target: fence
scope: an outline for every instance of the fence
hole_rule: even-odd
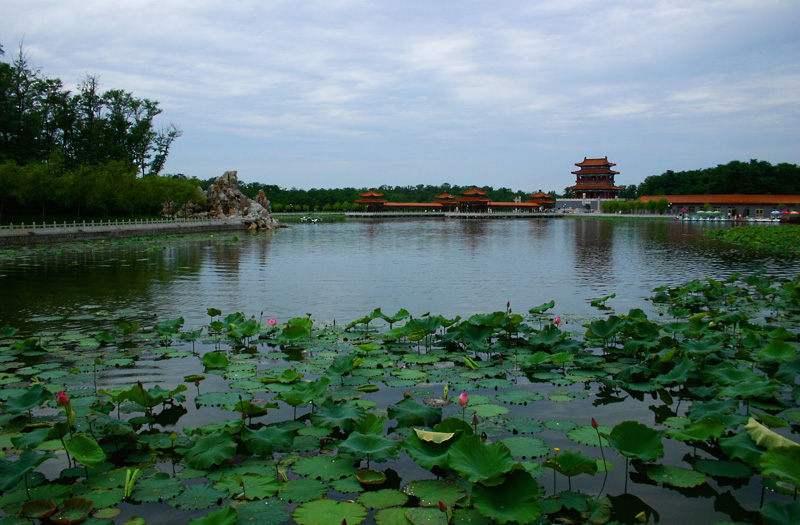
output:
[[[27,231],[34,231],[49,230],[65,228],[84,228],[146,226],[168,224],[197,223],[204,223],[222,220],[211,218],[162,218],[160,219],[131,219],[100,221],[91,220],[89,221],[73,221],[70,223],[66,221],[59,223],[55,221],[51,223],[44,222],[39,224],[35,222],[28,224],[23,223],[17,224],[0,225],[0,231],[9,231],[15,233],[24,233]]]

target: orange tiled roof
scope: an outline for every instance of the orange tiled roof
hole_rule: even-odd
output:
[[[462,195],[470,196],[475,195],[484,195],[488,192],[480,190],[475,186],[474,185],[471,189],[467,190],[461,192]]]
[[[581,168],[583,169],[571,172],[573,174],[619,174],[619,172],[611,170],[610,168]]]
[[[575,185],[565,189],[576,190],[621,190],[624,188],[615,186],[611,184],[595,184],[585,183],[583,184],[579,183]]]
[[[552,195],[546,194],[541,191],[536,192],[538,193],[533,194],[529,194],[529,196],[533,199],[553,199]]]
[[[371,189],[365,193],[359,193],[360,196],[365,197],[381,197],[385,194],[375,192],[375,189]]]
[[[755,195],[733,194],[717,194],[713,195],[667,195],[645,196],[640,197],[639,200],[646,202],[653,200],[667,199],[673,205],[682,205],[727,204],[771,204],[800,205],[800,195]]]
[[[577,166],[615,166],[616,164],[608,162],[607,157],[601,158],[594,158],[590,159],[585,157],[583,162],[574,164]]]

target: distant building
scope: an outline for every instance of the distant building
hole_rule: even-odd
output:
[[[800,195],[756,195],[734,194],[718,194],[714,195],[667,195],[643,196],[638,199],[644,202],[648,202],[652,200],[667,199],[670,206],[668,214],[693,214],[699,211],[714,211],[724,215],[755,218],[767,218],[774,215],[790,214],[800,210]]]
[[[565,189],[572,190],[575,199],[612,199],[617,198],[619,193],[623,188],[616,186],[614,182],[615,175],[620,173],[611,169],[615,164],[608,161],[607,157],[589,159],[585,157],[583,162],[574,164],[581,169],[570,173],[576,175],[576,184]]]

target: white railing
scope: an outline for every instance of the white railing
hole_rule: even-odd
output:
[[[220,219],[208,218],[161,218],[159,219],[136,219],[110,220],[89,220],[66,222],[68,221],[59,222],[27,223],[0,225],[0,231],[7,231],[24,233],[28,231],[47,230],[69,228],[111,228],[131,226],[145,226],[167,224],[196,223],[200,223],[216,221],[221,221]]]

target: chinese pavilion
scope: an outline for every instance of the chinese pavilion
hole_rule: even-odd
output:
[[[487,191],[480,190],[474,186],[472,188],[461,192],[462,196],[456,200],[460,210],[470,212],[488,211],[488,210],[491,199],[485,197]]]
[[[576,198],[601,199],[612,199],[617,197],[619,193],[623,188],[615,186],[614,181],[614,176],[619,173],[610,169],[617,164],[610,163],[606,157],[593,159],[584,158],[584,162],[574,164],[581,169],[570,173],[576,175],[576,184],[566,189],[572,190]]]
[[[361,205],[367,211],[371,212],[380,211],[388,201],[387,199],[383,199],[384,194],[375,192],[372,188],[370,190],[364,193],[358,193],[361,198],[355,201],[356,203]]]
[[[443,194],[435,196],[435,202],[441,204],[445,211],[452,211],[457,208],[458,203],[455,197],[447,192],[444,192]]]
[[[545,209],[550,209],[555,207],[555,200],[552,195],[546,194],[540,190],[538,192],[533,194],[529,194],[530,199],[526,202]]]

